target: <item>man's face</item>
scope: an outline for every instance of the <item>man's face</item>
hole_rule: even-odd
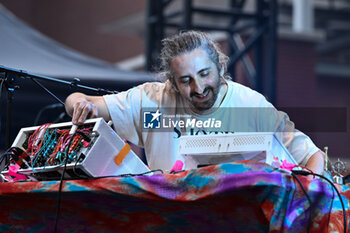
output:
[[[216,66],[212,61],[204,50],[199,48],[189,52],[178,56],[173,59],[171,63],[171,67],[174,77],[174,83],[175,87],[181,96],[185,99],[198,111],[202,111],[210,109],[214,104],[217,98],[220,87],[220,78],[218,70]]]

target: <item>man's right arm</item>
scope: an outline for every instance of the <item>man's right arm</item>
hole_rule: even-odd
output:
[[[65,107],[67,112],[72,118],[72,123],[78,125],[83,124],[85,120],[90,118],[101,117],[108,121],[111,119],[107,106],[102,96],[89,96],[82,93],[73,93],[67,97],[65,103]]]

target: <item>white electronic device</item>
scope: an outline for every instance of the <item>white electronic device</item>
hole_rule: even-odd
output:
[[[92,128],[91,132],[89,136],[91,139],[88,146],[79,148],[76,161],[67,164],[66,167],[65,178],[93,177],[114,176],[125,174],[138,174],[151,171],[130,148],[102,118],[97,118],[88,120],[83,125],[78,127],[88,127]],[[52,177],[56,178],[61,176],[63,171],[63,164],[59,164],[57,165],[45,166],[39,167],[19,169],[20,174],[24,174],[29,175],[33,174],[43,180],[48,179]],[[12,146],[20,148],[25,151],[27,148],[23,145],[28,142],[28,137],[40,127],[35,125],[34,127],[22,128],[18,134]],[[76,130],[74,125],[70,122],[65,123],[51,124],[47,129],[55,129]],[[2,171],[3,176],[9,175],[8,171]]]
[[[280,164],[285,160],[289,163],[298,164],[277,136],[273,133],[262,133],[244,133],[224,134],[206,135],[184,136],[180,137],[180,143],[179,152],[184,157],[186,169],[191,169],[206,165],[218,164],[221,163],[248,160],[263,162],[272,165],[275,163]]]

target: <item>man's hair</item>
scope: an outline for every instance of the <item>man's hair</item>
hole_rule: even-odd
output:
[[[219,73],[223,67],[224,73],[224,77],[229,79],[229,77],[226,73],[227,69],[228,57],[220,50],[218,45],[203,32],[195,31],[187,31],[185,32],[181,32],[176,35],[162,40],[162,48],[160,56],[160,66],[159,73],[162,78],[168,79],[172,82],[174,81],[172,71],[170,66],[173,59],[178,56],[192,51],[198,48],[202,48],[207,53],[209,57],[216,66]]]

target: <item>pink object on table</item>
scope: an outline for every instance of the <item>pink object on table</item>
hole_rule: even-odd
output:
[[[13,177],[15,177],[12,181],[22,180],[26,180],[28,178],[25,176],[17,173],[17,172],[20,168],[21,167],[17,164],[11,166],[9,166],[9,170],[8,174]]]
[[[177,171],[181,171],[183,167],[184,163],[180,160],[176,160],[176,161],[173,166],[171,170],[169,171],[172,172]]]
[[[285,160],[287,159],[283,160],[282,165],[279,167],[282,169],[289,170],[287,171],[292,171],[292,170],[296,165],[292,163],[289,163]]]

